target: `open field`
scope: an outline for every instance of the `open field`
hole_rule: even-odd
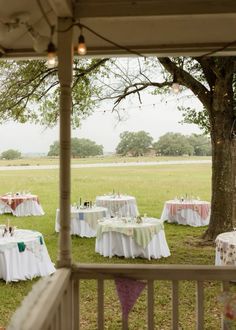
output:
[[[210,200],[210,189],[211,165],[207,164],[195,165],[189,165],[136,167],[86,168],[72,170],[72,203],[77,202],[79,198],[94,200],[96,195],[108,193],[114,190],[136,196],[139,209],[141,215],[145,213],[149,216],[160,217],[164,201],[187,193],[192,195],[199,196],[204,200]],[[35,171],[0,171],[0,194],[10,191],[16,191],[29,190],[39,196],[42,205],[46,213],[44,217],[33,217],[17,218],[7,215],[0,215],[0,223],[4,223],[7,218],[11,218],[12,223],[18,227],[37,230],[43,233],[49,253],[53,261],[56,262],[57,256],[57,242],[58,234],[54,233],[55,213],[58,203],[58,189],[59,183],[58,170],[39,170]],[[133,263],[172,264],[214,264],[214,246],[207,246],[203,247],[197,244],[205,228],[196,228],[171,224],[165,224],[165,231],[171,253],[170,257],[150,261],[142,259],[104,258],[94,252],[95,239],[89,239],[77,237],[72,237],[73,257],[74,262],[99,263]],[[6,325],[13,312],[19,304],[23,297],[28,293],[36,279],[32,281],[5,284],[4,280],[0,282],[0,325]],[[84,281],[81,288],[82,306],[82,329],[96,329],[96,283]],[[170,292],[170,283],[160,282],[156,287],[157,298],[155,307],[156,319],[161,324],[158,329],[170,329]],[[192,283],[185,282],[181,285],[180,302],[181,300],[180,316],[182,329],[190,330],[195,328],[193,316],[193,302],[195,298],[195,290]],[[105,288],[106,292],[105,303],[105,329],[121,329],[120,309],[113,283],[108,282]],[[219,308],[215,296],[219,289],[218,285],[211,283],[206,283],[206,329],[219,329]],[[145,293],[139,299],[130,316],[130,329],[146,329],[145,310]]]
[[[180,157],[163,157],[159,156],[155,157],[154,156],[150,157],[119,157],[115,156],[101,156],[97,157],[79,158],[73,158],[71,161],[72,164],[83,164],[106,163],[120,163],[125,162],[123,163],[130,162],[154,162],[163,161],[176,160],[174,161],[181,160],[200,160],[211,159],[211,157],[184,156]],[[55,157],[49,158],[51,157],[41,157],[39,158],[24,158],[12,160],[0,159],[0,166],[28,166],[33,165],[37,166],[44,165],[59,165],[59,159]]]

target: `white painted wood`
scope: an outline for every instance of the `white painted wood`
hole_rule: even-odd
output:
[[[172,282],[172,330],[177,330],[179,329],[178,325],[179,321],[179,285],[178,281],[174,280]]]
[[[104,328],[104,281],[100,279],[97,281],[98,295],[98,321],[98,330],[103,330]]]
[[[9,330],[44,330],[48,328],[53,321],[54,316],[61,307],[60,306],[64,296],[64,294],[68,287],[69,281],[70,283],[71,270],[63,268],[58,270],[50,277],[43,278],[34,285],[32,290],[28,296],[24,299],[21,306],[15,313],[8,327]],[[61,308],[60,315],[63,315],[63,310]]]
[[[71,206],[70,199],[70,188],[71,173],[70,169],[71,147],[71,110],[72,98],[71,94],[72,74],[73,53],[72,48],[72,29],[66,30],[72,23],[71,19],[58,18],[58,25],[59,31],[66,31],[58,33],[58,73],[60,84],[60,222],[59,245],[58,267],[69,267],[71,264],[71,246],[70,223],[70,210]]]
[[[117,264],[87,264],[79,263],[73,266],[73,278],[88,279],[113,279],[117,277],[117,274],[135,279],[152,280],[181,280],[206,281],[210,280],[215,281],[229,281],[235,279],[236,270],[235,266],[219,266],[197,265],[164,265],[124,264],[121,265]]]
[[[196,306],[197,322],[197,330],[204,329],[204,294],[203,281],[222,281],[223,290],[228,290],[229,286],[229,281],[235,279],[235,267],[227,266],[203,266],[181,265],[146,265],[92,264],[76,264],[71,269],[65,268],[61,268],[51,277],[42,279],[33,288],[33,290],[25,300],[22,305],[16,312],[7,330],[32,330],[57,329],[75,330],[79,329],[79,316],[76,320],[75,314],[79,314],[79,292],[78,287],[80,279],[94,279],[98,280],[98,329],[104,329],[104,280],[108,279],[113,280],[118,276],[144,280],[148,280],[148,294],[147,303],[149,311],[148,318],[148,329],[155,328],[153,323],[154,295],[153,281],[160,280],[172,281],[172,305],[173,309],[172,318],[172,330],[178,329],[178,307],[179,303],[178,290],[178,281],[187,280],[197,281],[197,302]],[[122,319],[122,329],[128,329],[128,322]],[[226,326],[222,320],[222,329],[226,329]],[[73,287],[73,298],[72,295],[72,285]]]
[[[197,290],[196,294],[197,298],[196,310],[197,316],[197,330],[201,330],[204,329],[204,292],[203,281],[197,281]]]
[[[148,325],[148,329],[150,330],[154,329],[154,282],[153,280],[149,280],[147,284],[147,293],[148,291],[147,298],[147,307]]]
[[[228,326],[227,325],[226,320],[223,313],[221,315],[221,329],[224,330],[228,330]],[[226,292],[229,291],[229,282],[223,281],[222,284],[222,292]]]
[[[79,324],[80,316],[79,300],[80,294],[80,284],[79,280],[75,279],[77,280],[73,280],[73,306],[72,304],[74,320],[73,325],[73,330],[79,330],[80,326]]]
[[[72,1],[70,0],[49,0],[49,2],[53,10],[58,17],[72,17],[73,15],[72,5]]]

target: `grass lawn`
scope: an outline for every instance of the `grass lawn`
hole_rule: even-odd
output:
[[[204,200],[210,201],[210,188],[211,166],[207,164],[175,165],[142,167],[86,168],[72,170],[72,203],[78,201],[79,197],[90,200],[95,200],[96,195],[104,194],[114,190],[136,196],[139,209],[141,215],[145,213],[149,216],[160,217],[164,202],[169,199],[188,193],[192,195],[199,196]],[[56,262],[57,256],[57,242],[58,234],[54,233],[55,211],[58,206],[59,188],[58,170],[33,170],[29,171],[0,171],[0,194],[10,191],[17,191],[28,190],[38,195],[46,214],[41,217],[25,217],[17,218],[7,215],[1,215],[0,223],[4,223],[7,218],[11,218],[13,225],[22,228],[38,230],[43,233],[49,253],[53,261]],[[94,252],[95,239],[72,237],[73,258],[74,262],[103,263],[192,264],[214,264],[214,246],[201,247],[197,243],[204,229],[165,223],[165,229],[167,240],[171,253],[171,257],[149,261],[145,259],[104,258]],[[5,326],[22,299],[30,290],[36,280],[8,284],[0,280],[0,326]],[[82,312],[81,329],[96,329],[96,284],[92,281],[84,281],[81,288]],[[166,282],[156,283],[155,318],[160,324],[157,329],[171,329],[170,319],[171,297],[170,283]],[[193,283],[185,282],[181,284],[180,300],[181,304],[180,311],[181,329],[195,329],[194,322],[194,309],[195,289]],[[113,282],[108,281],[105,286],[105,329],[121,329],[120,309]],[[206,329],[220,329],[219,316],[220,312],[216,299],[216,293],[220,290],[219,285],[212,283],[206,283]],[[130,315],[130,329],[146,329],[145,304],[146,294],[143,292]]]

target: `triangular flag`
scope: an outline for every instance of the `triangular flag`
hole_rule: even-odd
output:
[[[115,280],[116,288],[122,308],[122,310],[123,318],[127,320],[128,318],[129,313],[134,305],[139,296],[146,285],[146,283],[139,281],[127,278],[116,278]]]

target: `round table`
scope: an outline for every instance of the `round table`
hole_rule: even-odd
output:
[[[74,235],[78,235],[82,237],[95,237],[96,235],[97,226],[98,220],[100,220],[107,217],[107,209],[103,207],[80,208],[72,207],[71,208],[71,234]],[[56,211],[55,232],[59,232],[60,228],[60,211],[58,208]]]
[[[166,202],[165,203],[161,216],[161,220],[165,221],[172,222],[184,225],[188,225],[196,227],[201,226],[205,226],[209,224],[210,216],[210,203],[205,201],[195,200],[182,200],[184,201],[176,200],[171,200]]]
[[[96,205],[99,206],[105,207],[109,210],[108,211],[110,217],[121,216],[130,216],[134,217],[138,215],[138,210],[135,197],[126,195],[105,195],[103,196],[97,196],[96,199]]]
[[[170,256],[169,248],[165,236],[163,221],[153,218],[143,218],[143,223],[137,223],[130,218],[120,220],[108,219],[99,222],[97,232],[95,251],[105,257],[119,256],[123,256],[126,258],[131,258],[140,257],[149,259],[153,258],[156,259]]]
[[[6,213],[11,213],[16,216],[39,216],[44,215],[44,212],[39,202],[39,199],[37,195],[27,194],[19,194],[15,193],[17,194],[8,194],[1,196],[0,197],[0,212],[1,214]]]
[[[233,232],[226,232],[218,235],[215,240],[216,246],[215,261],[215,265],[219,266],[232,265],[236,265],[236,231],[231,231]]]
[[[4,279],[6,282],[24,280],[31,279],[38,276],[46,276],[55,272],[54,266],[49,256],[42,234],[36,231],[19,229],[15,230],[12,237],[8,232],[3,238],[3,225],[1,225],[0,232],[0,278]]]

